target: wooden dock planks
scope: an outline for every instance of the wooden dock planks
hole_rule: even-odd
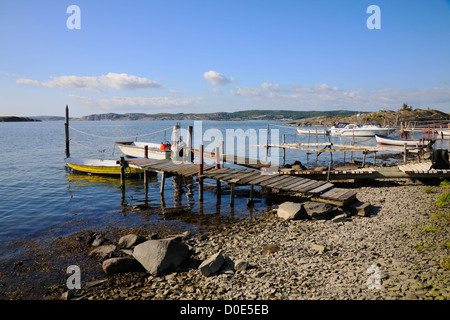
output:
[[[344,205],[349,203],[355,199],[356,191],[337,188],[335,188],[333,184],[325,181],[319,181],[296,175],[286,174],[261,174],[259,170],[224,168],[217,168],[211,165],[204,165],[202,177],[230,183],[233,185],[254,185],[269,188],[279,189],[285,191],[298,193],[302,193],[306,195],[312,195],[316,200],[339,205]],[[155,160],[136,158],[127,160],[131,166],[140,168],[146,170],[151,170],[170,173],[185,176],[198,176],[199,172],[199,165],[192,163],[177,163],[170,160]],[[325,170],[324,174],[328,173]]]
[[[333,188],[313,199],[321,202],[325,202],[333,204],[340,206],[344,206],[352,202],[356,197],[356,192],[357,191],[338,188]]]
[[[431,162],[422,162],[420,163],[412,163],[401,165],[398,166],[398,169],[407,174],[423,174],[425,173],[431,176],[436,175],[448,174],[450,171],[449,169],[431,169]]]

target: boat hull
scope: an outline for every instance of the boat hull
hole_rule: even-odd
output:
[[[401,139],[383,136],[379,135],[375,135],[376,140],[379,144],[386,145],[392,145],[405,146],[403,145],[410,146],[414,146],[421,147],[426,146],[430,143],[429,142],[428,140],[415,139]]]
[[[68,166],[74,170],[85,173],[104,175],[120,175],[121,169],[120,165],[116,163],[116,160],[87,159],[82,159],[66,158],[65,161]],[[134,168],[127,167],[125,172],[128,174],[136,174],[141,172],[142,170]]]
[[[352,137],[350,136],[361,137],[372,137],[376,135],[383,135],[381,136],[388,135],[395,130],[394,129],[390,129],[386,128],[387,129],[346,129],[342,130],[339,135],[342,136],[347,136]]]
[[[163,150],[159,150],[159,144],[157,149],[156,144],[152,143],[145,143],[123,142],[116,142],[120,150],[128,157],[141,158],[145,158],[145,145],[149,146],[148,147],[148,158],[151,159],[158,160],[171,159],[171,150],[169,149]]]
[[[329,133],[329,131],[328,130],[320,129],[297,129],[297,133],[300,134],[304,134],[309,135],[307,134],[318,135],[328,135]]]

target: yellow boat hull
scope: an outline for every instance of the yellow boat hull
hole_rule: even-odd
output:
[[[86,161],[77,159],[77,160],[66,159],[67,165],[74,170],[86,173],[108,175],[120,175],[121,170],[120,165],[117,165],[114,160],[92,160]],[[127,167],[125,170],[126,174],[135,174],[140,173],[143,171],[136,168]]]

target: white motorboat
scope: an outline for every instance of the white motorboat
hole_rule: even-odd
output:
[[[382,127],[378,125],[374,124],[360,125],[348,123],[338,123],[338,124],[330,128],[330,135],[338,136],[342,136],[353,137],[351,136],[360,137],[369,137],[377,135],[381,135],[386,136],[396,130],[394,128]]]
[[[179,123],[173,127],[172,139],[173,143],[167,142],[163,142],[159,144],[150,142],[116,142],[120,149],[127,157],[144,158],[146,155],[146,149],[147,151],[147,156],[149,159],[160,160],[171,159],[175,160],[183,157],[183,149],[186,145],[182,140],[180,134],[180,128]]]
[[[147,142],[116,142],[121,151],[128,157],[145,158],[145,148],[147,145],[148,153],[148,158],[157,160],[170,159],[171,157],[171,145],[168,143],[160,143],[162,144]]]

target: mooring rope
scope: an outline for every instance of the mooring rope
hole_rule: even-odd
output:
[[[75,143],[81,146],[89,149],[94,150],[100,153],[103,153],[107,150],[105,149],[101,150],[85,145],[76,141],[72,139],[70,139],[70,141]]]
[[[138,134],[133,136],[125,137],[110,137],[97,135],[85,132],[78,129],[74,128],[71,126],[69,126],[69,128],[80,133],[91,136],[100,138],[113,139],[130,139],[134,138],[138,135],[139,137],[151,135],[165,131],[170,129],[174,127],[172,126],[155,132],[139,135]]]

